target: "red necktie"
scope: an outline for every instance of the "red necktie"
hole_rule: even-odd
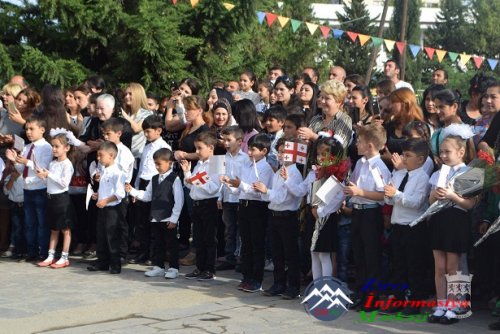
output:
[[[26,157],[28,160],[30,159],[33,152],[34,146],[34,144],[31,144],[31,146]],[[23,171],[23,178],[27,178],[29,169],[27,165],[26,164]]]

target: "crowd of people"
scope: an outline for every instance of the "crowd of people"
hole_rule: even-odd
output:
[[[349,74],[340,66],[331,67],[328,80],[322,80],[314,66],[290,78],[282,66],[270,66],[266,79],[258,80],[252,71],[243,71],[237,81],[214,82],[212,87],[202,87],[192,77],[172,84],[170,96],[161,98],[145,91],[139,83],[130,83],[124,88],[109,89],[102,78],[96,75],[73,87],[44,86],[39,92],[18,75],[3,86],[0,119],[1,166],[4,195],[0,202],[8,206],[10,218],[2,222],[1,239],[6,242],[3,257],[34,262],[39,266],[57,269],[70,266],[70,255],[92,260],[87,270],[119,274],[126,263],[149,265],[146,276],[174,279],[180,276],[180,266],[196,265],[194,270],[182,273],[186,279],[213,280],[219,271],[235,270],[243,276],[237,288],[245,292],[294,299],[300,295],[301,285],[326,275],[338,278],[354,291],[353,299],[360,310],[371,311],[366,299],[424,300],[435,297],[437,307],[428,315],[428,321],[445,324],[457,322],[461,310],[451,305],[446,286],[446,275],[473,272],[477,298],[499,297],[498,236],[494,235],[476,249],[471,246],[499,216],[499,194],[489,188],[468,197],[454,192],[453,180],[469,170],[468,165],[482,151],[498,162],[500,117],[500,80],[478,73],[471,79],[467,102],[448,83],[447,71],[439,67],[433,71],[432,83],[418,98],[410,83],[399,79],[400,66],[392,58],[385,63],[384,78],[371,88],[360,74]],[[413,227],[409,226],[433,203],[447,199],[454,204]],[[382,293],[366,282],[406,283],[409,289]],[[341,189],[326,201],[319,190],[334,175]],[[264,270],[273,271],[273,285],[262,289]],[[423,310],[407,307],[388,310],[410,316]],[[493,311],[500,314],[500,301]],[[491,328],[500,329],[496,322]]]

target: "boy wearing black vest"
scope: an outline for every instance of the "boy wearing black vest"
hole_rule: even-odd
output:
[[[173,279],[178,277],[179,263],[177,232],[177,224],[182,208],[184,200],[182,185],[178,175],[171,170],[172,164],[173,154],[171,150],[167,148],[160,148],[153,155],[155,167],[159,174],[154,175],[145,190],[136,190],[127,183],[126,190],[132,196],[139,200],[146,202],[151,202],[150,216],[151,230],[155,237],[153,243],[153,269],[144,273],[146,277],[156,277],[163,276],[167,279]],[[169,270],[164,270],[165,258],[165,250],[170,253]]]

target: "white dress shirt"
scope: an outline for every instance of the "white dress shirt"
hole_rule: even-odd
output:
[[[461,174],[462,174],[467,171],[470,167],[467,167],[465,163],[462,163],[455,166],[451,167],[447,177],[447,183],[448,183],[452,186],[454,182],[454,178]],[[439,177],[441,170],[437,170],[439,171],[434,172],[431,177],[429,181],[430,185],[433,190],[437,188],[437,184],[439,179]],[[464,211],[468,211],[468,210],[457,205],[454,206]]]
[[[13,182],[12,186],[9,191],[8,189],[7,191],[6,186],[9,181],[12,175],[8,175],[5,179],[4,184],[4,194],[8,196],[8,199],[12,201],[17,203],[21,203],[24,202],[24,195],[23,186],[24,182],[22,177],[21,175]]]
[[[179,178],[180,177],[176,177],[173,184],[173,189],[174,205],[172,209],[172,213],[170,217],[161,220],[161,222],[169,222],[177,224],[179,218],[181,213],[184,202],[184,194],[182,184]],[[149,182],[145,190],[137,190],[133,188],[130,192],[130,195],[142,201],[147,202],[152,202],[152,182]],[[158,183],[160,184],[164,179],[172,173],[171,169],[163,174],[159,175]],[[157,222],[153,217],[152,222]]]
[[[117,146],[118,150],[117,157],[116,155],[115,162],[122,171],[123,171],[126,176],[126,181],[128,184],[132,180],[134,167],[135,159],[133,155],[129,149],[121,142]]]
[[[126,196],[125,187],[124,188],[126,176],[115,163],[110,166],[104,168],[103,172],[100,177],[98,193],[98,201],[111,197],[111,196],[115,196],[117,200],[109,203],[105,206],[115,206],[121,203],[121,200]]]
[[[253,161],[248,160],[244,165],[242,165],[239,173],[240,177],[240,183],[239,187],[240,193],[239,200],[248,200],[267,201],[263,196],[263,194],[253,189],[252,184],[259,181],[265,184],[267,188],[271,187],[272,180],[274,172],[271,167],[268,163],[264,157],[256,163],[257,171],[259,178],[257,178]],[[232,187],[230,189],[234,191]]]
[[[135,158],[141,157],[141,152],[145,146],[146,142],[146,139],[142,130],[140,132],[133,134],[132,139],[131,147],[131,151]],[[130,115],[131,119],[138,123],[139,123],[149,116],[153,115],[153,112],[142,108],[135,114]]]
[[[274,211],[295,211],[299,209],[302,197],[288,188],[287,185],[299,184],[303,182],[302,176],[295,163],[287,166],[288,176],[286,182],[280,174],[281,169],[279,169],[273,174],[271,189],[268,189],[268,192],[262,196],[263,199],[270,202],[268,208]]]
[[[48,169],[50,163],[53,159],[52,148],[50,144],[43,138],[38,140],[25,146],[21,154],[23,157],[27,157],[32,145],[34,146],[31,156],[26,165],[16,163],[16,168],[22,177],[25,166],[28,166],[28,174],[24,180],[24,190],[37,190],[47,188],[47,181],[38,177],[35,168],[35,162],[37,168]]]
[[[219,197],[219,193],[221,189],[221,184],[219,178],[220,175],[210,173],[209,163],[210,159],[204,161],[199,160],[194,169],[192,173],[189,171],[184,174],[186,180],[194,176],[198,173],[205,171],[209,177],[208,181],[204,184],[197,186],[185,182],[186,187],[190,190],[190,197],[194,200],[203,200],[212,198]]]
[[[363,157],[357,161],[357,162],[350,181],[356,184],[357,187],[366,191],[381,192],[385,191],[383,187],[377,187],[373,176],[371,170],[377,168],[380,172],[382,180],[386,183],[391,179],[391,175],[389,170],[378,154],[369,159]],[[378,204],[383,205],[383,201],[379,202],[368,199],[358,196],[353,196],[351,200],[353,204],[364,204],[368,205],[373,204]]]
[[[426,173],[427,173],[429,177],[433,174],[434,170],[434,163],[432,159],[428,156],[422,167]]]
[[[408,179],[403,191],[396,190],[396,194],[391,198],[385,197],[385,203],[393,206],[391,221],[392,224],[407,225],[412,222],[425,212],[428,207],[428,199],[430,190],[429,177],[423,167],[408,172]],[[399,188],[407,172],[406,168],[394,172],[390,183],[397,189]]]
[[[243,165],[248,163],[249,159],[248,155],[240,149],[237,154],[233,157],[228,151],[225,156],[226,175],[231,179],[235,179],[239,175],[238,173]],[[223,185],[219,200],[228,203],[239,203],[239,191],[236,187],[236,192],[231,191],[230,187],[227,185]]]
[[[58,194],[66,192],[69,190],[69,185],[71,181],[74,171],[73,165],[70,160],[67,158],[62,161],[54,160],[50,162],[48,171],[49,171],[47,178],[47,193],[52,194]]]
[[[154,141],[149,143],[144,146],[141,157],[140,165],[137,178],[136,177],[135,187],[138,188],[139,186],[140,179],[150,181],[152,177],[158,173],[155,166],[153,156],[156,151],[161,148],[167,148],[171,150],[171,147],[160,137]]]

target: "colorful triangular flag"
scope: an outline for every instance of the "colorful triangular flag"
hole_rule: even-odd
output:
[[[498,63],[498,60],[496,59],[487,59],[489,65],[492,71],[495,69]]]
[[[371,39],[373,46],[380,46],[382,44],[383,40],[382,38],[375,37],[371,36]]]
[[[464,54],[460,54],[460,60],[463,65],[466,65],[469,61],[471,57],[470,55]]]
[[[473,58],[472,56],[475,65],[478,70],[480,68],[482,63],[485,60],[483,59],[485,58],[481,57],[474,56]]]
[[[331,28],[327,26],[320,26],[319,28],[322,34],[324,39],[328,38],[328,37],[330,33]]]
[[[336,39],[340,39],[344,32],[343,30],[337,29],[333,29],[333,37]]]
[[[404,42],[399,41],[395,43],[398,50],[400,54],[403,54],[406,43]]]
[[[228,11],[230,11],[236,6],[233,4],[224,2],[223,5]]]
[[[175,6],[177,2],[177,0],[172,0],[172,2]]]
[[[451,61],[453,62],[457,59],[458,55],[458,53],[452,52],[448,52],[448,55]]]
[[[447,52],[446,50],[441,50],[437,49],[439,50],[435,50],[438,60],[439,63],[441,63],[441,62],[444,58]]]
[[[349,31],[346,31],[346,33],[353,43],[354,42],[355,42],[356,39],[358,35],[358,33]]]
[[[302,22],[298,20],[292,19],[291,18],[291,22],[292,30],[293,32],[297,32],[296,31],[300,26]]]
[[[259,23],[262,24],[266,16],[264,12],[258,11],[256,12]]]
[[[279,22],[281,27],[283,27],[287,24],[290,19],[291,18],[280,16],[276,17],[278,18],[278,22]]]
[[[358,36],[360,43],[361,47],[362,46],[368,42],[371,38],[371,36],[367,35],[359,34]]]
[[[200,0],[190,0],[190,2],[193,8],[197,5],[198,5],[199,1]]]
[[[426,47],[424,47],[424,49],[426,53],[430,60],[431,59],[432,61],[433,57],[435,50],[434,48]]]
[[[414,58],[416,58],[421,49],[422,48],[418,45],[410,44],[409,47],[411,53]]]
[[[311,35],[313,35],[317,29],[319,25],[317,24],[312,23],[308,22],[306,22],[306,25],[308,29],[309,30]]]
[[[394,47],[395,41],[386,39],[384,39],[384,43],[388,51],[390,52],[392,51]]]
[[[273,13],[266,13],[265,16],[266,14],[266,18],[268,26],[269,27],[271,27],[274,22],[277,18],[277,15]]]

